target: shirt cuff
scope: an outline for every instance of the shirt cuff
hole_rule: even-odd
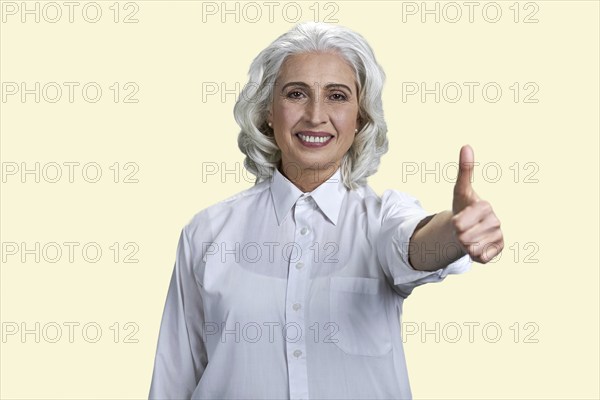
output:
[[[410,218],[399,225],[393,237],[392,242],[395,251],[399,253],[398,262],[394,268],[392,268],[394,281],[394,285],[408,296],[416,286],[427,283],[438,282],[444,279],[450,274],[459,274],[469,271],[473,262],[470,257],[466,255],[443,267],[433,271],[425,271],[415,270],[409,263],[408,253],[410,240],[416,227],[425,216],[424,214]]]

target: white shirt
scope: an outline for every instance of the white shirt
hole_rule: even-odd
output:
[[[161,324],[149,397],[160,399],[410,399],[411,395],[401,336],[402,301],[419,285],[442,280],[449,274],[466,272],[472,261],[467,255],[437,271],[416,271],[408,263],[407,254],[409,239],[419,221],[427,215],[415,198],[397,191],[387,190],[380,199],[367,185],[348,191],[341,182],[339,169],[330,179],[309,193],[303,193],[277,170],[271,178],[196,214],[182,230]]]

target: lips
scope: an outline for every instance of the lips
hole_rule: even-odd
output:
[[[320,146],[327,144],[334,136],[326,132],[321,132],[303,131],[296,134],[302,144],[307,145],[311,147]]]

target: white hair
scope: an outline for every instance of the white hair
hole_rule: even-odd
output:
[[[281,161],[281,152],[275,141],[273,131],[266,122],[273,97],[273,86],[283,63],[287,57],[298,54],[321,52],[334,52],[340,55],[354,70],[359,93],[358,102],[361,125],[350,148],[341,160],[341,174],[344,185],[350,189],[366,183],[366,178],[375,173],[380,163],[380,157],[388,151],[387,126],[384,118],[381,95],[386,74],[376,60],[372,49],[361,35],[343,26],[316,22],[304,22],[297,25],[271,43],[268,47],[261,51],[251,64],[248,74],[249,80],[240,94],[234,108],[234,117],[241,129],[238,138],[238,146],[246,157],[244,163],[247,170],[256,176],[256,183],[270,178]]]

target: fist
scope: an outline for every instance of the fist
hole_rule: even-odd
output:
[[[474,163],[473,149],[467,144],[461,148],[459,158],[459,167],[458,174],[454,189],[452,210],[453,214],[452,221],[456,239],[465,252],[475,261],[481,263],[487,263],[502,251],[504,245],[503,236],[500,226],[500,222],[494,212],[490,203],[480,199],[471,186]]]

